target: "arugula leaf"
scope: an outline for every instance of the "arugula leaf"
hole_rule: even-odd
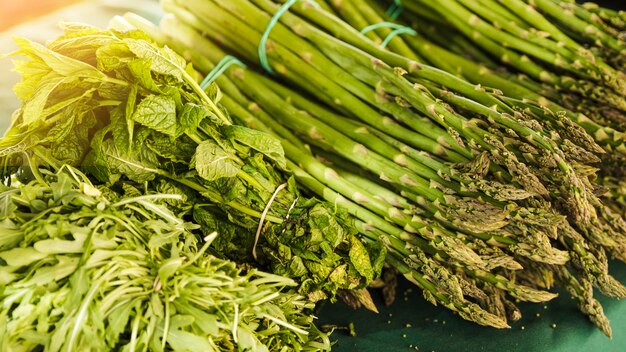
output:
[[[192,167],[196,169],[199,175],[204,179],[209,181],[213,181],[219,178],[236,176],[240,170],[240,168],[233,157],[210,139],[199,144],[196,150],[192,163]]]

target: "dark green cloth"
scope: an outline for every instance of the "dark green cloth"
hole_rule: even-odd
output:
[[[464,320],[442,307],[434,307],[423,299],[420,290],[404,280],[400,280],[396,302],[389,307],[383,307],[377,292],[373,292],[380,308],[379,314],[361,310],[355,311],[341,303],[323,306],[319,314],[321,324],[346,325],[353,321],[358,336],[353,337],[343,330],[336,331],[332,336],[332,340],[336,342],[332,350],[336,352],[372,352],[415,351],[417,346],[419,351],[455,352],[470,351],[579,352],[626,352],[626,300],[610,299],[597,294],[611,323],[613,334],[612,341],[603,335],[578,309],[576,304],[566,292],[559,292],[560,296],[546,304],[520,304],[523,316],[521,320],[513,324],[511,329],[500,330],[482,327]],[[614,277],[626,284],[626,265],[619,263],[611,263]]]

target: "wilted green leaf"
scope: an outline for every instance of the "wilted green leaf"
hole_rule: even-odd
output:
[[[353,264],[355,268],[368,282],[374,279],[374,272],[369,255],[366,248],[360,240],[353,236],[350,239],[350,246],[349,255],[351,263]]]

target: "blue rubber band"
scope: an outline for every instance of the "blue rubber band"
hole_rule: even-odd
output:
[[[401,0],[394,0],[394,3],[387,9],[386,13],[393,19],[397,19],[403,11],[404,9],[403,5]]]
[[[200,87],[204,90],[216,79],[228,69],[231,65],[236,64],[244,68],[248,67],[245,64],[235,57],[231,55],[226,55],[213,69],[204,79],[200,84]]]
[[[280,18],[284,13],[288,11],[290,7],[299,0],[289,0],[281,6],[278,10],[272,17],[268,24],[264,33],[259,43],[258,50],[258,54],[261,66],[269,73],[274,74],[274,72],[269,64],[266,51],[266,44],[269,37],[270,33],[273,28],[278,22]],[[320,5],[313,0],[306,0],[317,7]]]
[[[395,29],[388,34],[381,44],[382,48],[386,47],[391,40],[396,36],[402,34],[406,34],[417,35],[416,31],[409,27],[390,22],[381,22],[368,26],[362,29],[360,33],[365,34],[373,30],[385,27]]]

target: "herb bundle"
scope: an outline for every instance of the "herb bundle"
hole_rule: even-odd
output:
[[[1,301],[0,312],[1,350],[35,350],[42,347],[48,351],[118,350],[189,351],[291,351],[328,350],[330,345],[326,336],[315,329],[309,311],[313,304],[294,291],[296,281],[252,269],[243,270],[232,262],[207,254],[211,242],[218,236],[215,232],[201,240],[196,235],[199,226],[183,221],[164,204],[164,200],[180,200],[182,196],[173,194],[132,195],[141,192],[128,188],[124,194],[114,193],[110,188],[93,186],[87,177],[78,170],[66,166],[54,174],[43,170],[34,181],[15,187],[4,187],[0,196],[3,207],[0,215]]]
[[[177,54],[167,47],[158,47],[141,31],[102,30],[84,25],[65,25],[66,34],[44,46],[22,39],[17,40],[21,48],[16,52],[30,60],[18,62],[17,69],[24,78],[15,88],[24,105],[16,113],[11,127],[0,143],[4,176],[9,177],[16,173],[26,179],[40,167],[57,168],[64,163],[75,166],[110,187],[122,187],[126,184],[182,195],[183,199],[172,205],[185,209],[183,215],[203,227],[206,235],[218,229],[221,235],[213,246],[217,253],[241,263],[248,262],[300,281],[300,291],[314,301],[333,297],[338,289],[358,289],[367,285],[381,270],[385,254],[380,244],[365,246],[355,236],[351,217],[334,206],[300,194],[294,180],[285,170],[286,162],[280,142],[269,134],[233,124],[227,112],[217,104],[222,94],[214,84],[206,92],[197,85],[192,68]]]

